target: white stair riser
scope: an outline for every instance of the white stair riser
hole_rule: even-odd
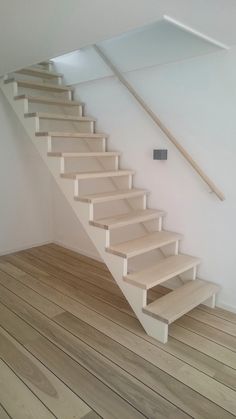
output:
[[[21,73],[16,72],[9,75],[9,78],[15,78],[18,80],[29,80],[34,82],[38,82],[48,84],[46,83],[50,84],[61,85],[62,83],[62,77],[58,77],[49,78],[41,76],[21,74]]]
[[[41,118],[39,118],[38,131],[59,131],[66,132],[71,131],[75,132],[94,133],[95,131],[95,122],[93,121],[77,121],[55,120],[48,120]]]
[[[56,104],[36,102],[30,101],[32,100],[24,99],[17,99],[17,101],[23,101],[23,100],[27,101],[27,105],[25,108],[25,114],[29,113],[38,112],[45,112],[59,114],[65,115],[64,114],[75,116],[79,116],[80,117],[84,115],[84,107],[83,105],[71,106],[65,106]]]
[[[64,162],[64,170],[60,172],[62,173],[78,172],[77,171],[83,172],[95,170],[118,170],[119,168],[119,156],[110,156],[106,157],[82,157],[78,158],[62,157],[61,158]]]

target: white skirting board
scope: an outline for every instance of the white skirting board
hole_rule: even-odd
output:
[[[59,240],[54,240],[53,243],[59,246],[61,246],[67,249],[75,252],[93,259],[98,261],[104,263],[104,261],[96,255],[95,254],[91,252],[87,252],[80,248],[68,245],[63,242]]]
[[[9,249],[8,249],[5,251],[0,252],[0,256],[8,255],[9,254],[22,251],[27,250],[31,248],[32,248],[45,245],[52,243],[52,241],[44,241],[42,242],[38,242],[31,244],[30,244],[26,246],[19,246],[15,248]]]

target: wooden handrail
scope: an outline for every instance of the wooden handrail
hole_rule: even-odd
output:
[[[192,157],[178,141],[175,137],[156,115],[142,98],[130,84],[104,53],[97,45],[93,45],[94,48],[98,54],[112,71],[119,80],[128,90],[141,106],[150,117],[158,126],[165,134],[171,142],[179,151],[203,180],[216,195],[221,201],[225,200],[225,196],[214,183],[206,174],[200,167]]]

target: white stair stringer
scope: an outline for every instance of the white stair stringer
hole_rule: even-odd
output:
[[[147,334],[164,343],[168,340],[168,325],[159,320],[145,314],[142,310],[146,303],[146,290],[135,287],[124,281],[123,277],[127,275],[127,259],[108,253],[105,249],[108,244],[107,239],[109,232],[103,229],[95,228],[89,224],[90,218],[90,206],[91,204],[79,201],[74,199],[74,180],[67,181],[60,177],[60,173],[61,169],[60,164],[60,159],[55,159],[48,156],[48,152],[47,137],[40,138],[35,136],[38,126],[37,118],[25,118],[24,115],[29,112],[27,99],[17,100],[13,98],[18,95],[16,82],[5,84],[1,80],[0,85],[2,91],[24,127],[27,133],[43,159],[60,188],[90,238],[95,246],[102,259],[105,263],[132,308]]]

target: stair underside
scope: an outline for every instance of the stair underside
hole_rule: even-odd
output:
[[[192,268],[200,263],[200,259],[188,255],[181,254],[172,256],[166,258],[159,261],[154,265],[146,269],[133,273],[129,274],[124,277],[124,281],[143,289],[149,289]]]
[[[69,106],[73,107],[78,106],[83,106],[83,103],[77,101],[57,99],[58,98],[50,98],[41,96],[32,96],[24,94],[13,97],[16,100],[27,99],[29,102],[34,103],[40,103],[62,106]]]
[[[130,258],[150,251],[161,247],[175,242],[182,239],[182,234],[166,231],[159,231],[161,232],[156,232],[145,235],[140,238],[121,243],[117,245],[112,245],[105,249],[108,252],[117,255],[124,258]]]
[[[91,133],[71,132],[58,132],[50,131],[48,132],[36,132],[35,136],[36,135],[38,137],[50,137],[69,138],[79,138],[83,139],[84,138],[103,139],[108,137],[108,135],[104,133]]]
[[[72,173],[64,173],[60,176],[66,179],[72,179],[77,180],[88,179],[103,178],[112,177],[123,176],[132,175],[136,172],[129,170],[118,170],[114,171],[101,171],[95,172],[97,171],[92,172]]]
[[[110,230],[141,222],[150,221],[148,220],[156,219],[165,215],[164,211],[154,210],[150,209],[146,209],[144,210],[130,211],[132,212],[128,213],[111,217],[93,221],[90,221],[90,225],[91,225],[108,230]]]
[[[37,112],[34,112],[25,114],[26,119],[27,118],[32,117],[38,117],[39,119],[52,120],[72,121],[81,122],[94,122],[97,120],[95,119],[90,117],[80,116],[67,115],[59,114],[54,114]]]
[[[93,203],[97,203],[110,201],[124,199],[132,198],[145,195],[147,192],[146,190],[138,189],[129,189],[125,190],[118,190],[114,191],[95,194],[85,195],[80,197],[76,197],[75,199],[81,202]]]
[[[171,292],[143,308],[143,312],[151,316],[168,324],[173,322],[191,310],[195,307],[202,303],[219,291],[219,286],[210,282],[203,280],[197,279],[188,282],[179,288]]]
[[[5,81],[6,85],[8,83],[17,83],[18,86],[21,87],[29,88],[39,90],[44,90],[48,91],[61,93],[62,92],[69,92],[73,90],[73,89],[67,86],[63,85],[51,84],[47,83],[41,83],[33,81],[27,80],[21,80],[9,79]]]
[[[38,68],[24,68],[26,69],[19,70],[14,73],[16,73],[26,75],[35,76],[33,77],[38,77],[46,79],[51,79],[63,77],[63,74],[55,72],[42,69]]]

